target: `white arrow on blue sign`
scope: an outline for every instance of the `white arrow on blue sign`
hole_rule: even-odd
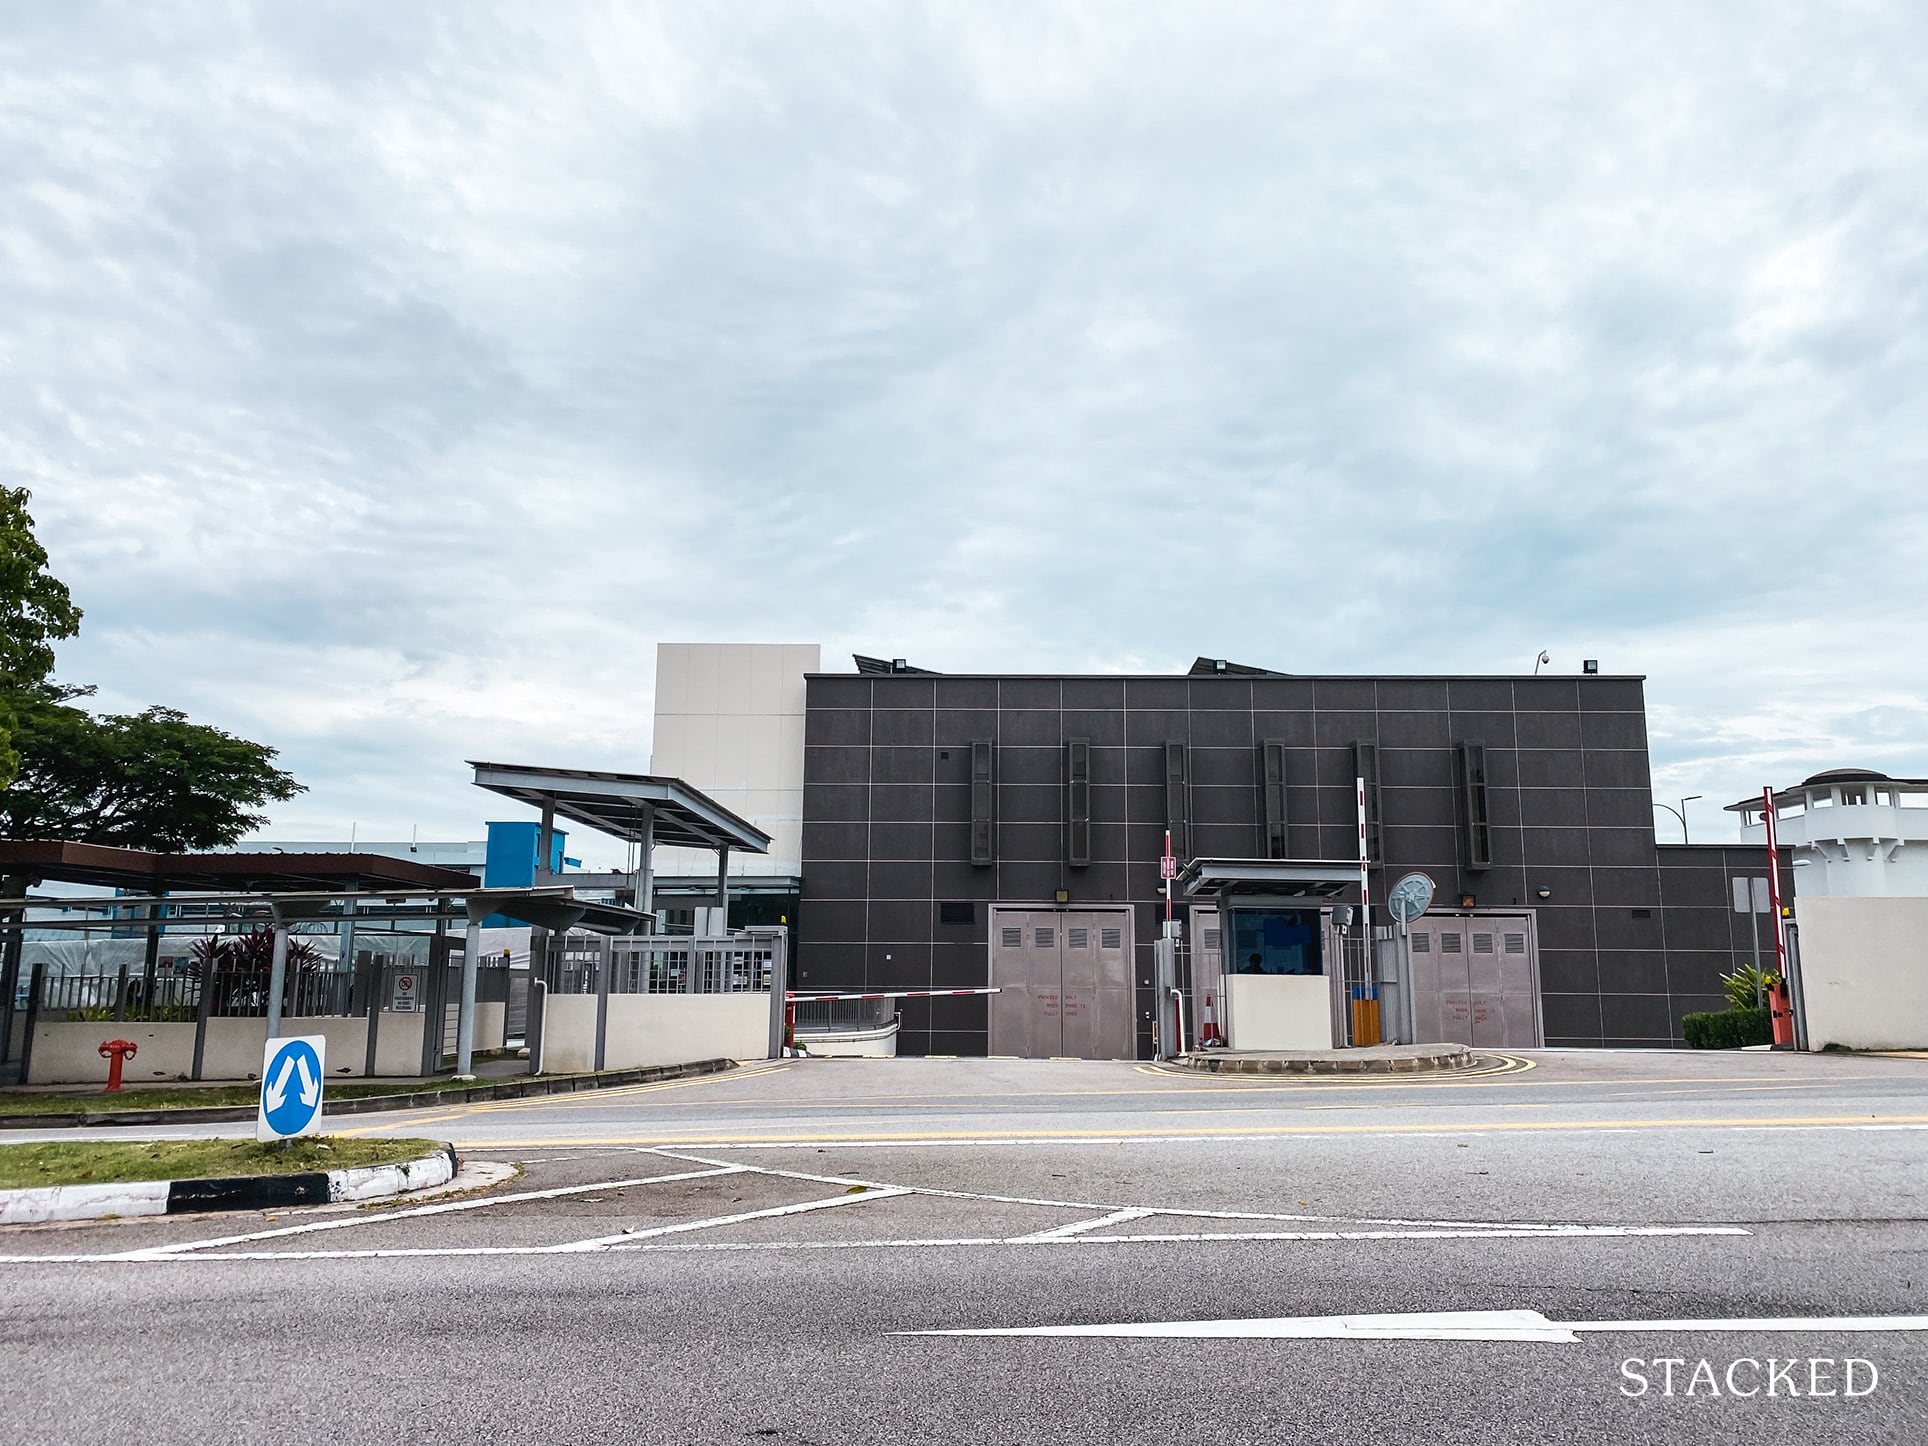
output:
[[[265,1143],[317,1133],[321,1121],[326,1043],[325,1036],[275,1038],[266,1042],[257,1125],[257,1140]]]

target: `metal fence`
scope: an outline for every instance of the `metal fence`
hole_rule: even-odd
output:
[[[211,1018],[260,1018],[268,1013],[271,965],[224,951],[211,960],[191,955],[160,957],[150,963],[142,959],[43,959],[30,962],[29,977],[38,979],[34,999],[42,1019],[75,1021],[192,1022],[204,1014]],[[373,1008],[405,1013],[411,1005],[396,998],[395,976],[419,974],[424,966],[407,948],[395,952],[361,949],[353,962],[326,955],[289,959],[285,972],[282,1009],[284,1017],[364,1016]]]
[[[600,992],[606,976],[608,992],[621,994],[768,993],[785,960],[787,931],[773,928],[720,937],[552,935],[540,973],[551,994],[584,994]]]

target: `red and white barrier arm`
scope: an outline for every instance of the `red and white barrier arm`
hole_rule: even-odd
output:
[[[833,993],[823,994],[787,992],[785,997],[792,1003],[805,1002],[853,1001],[883,999],[968,996],[996,994],[1002,992],[1000,987],[942,990],[873,992],[869,993]]]

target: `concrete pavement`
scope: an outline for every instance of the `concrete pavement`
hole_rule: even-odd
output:
[[[408,1207],[0,1232],[10,1380],[0,1423],[45,1439],[227,1440],[309,1435],[594,1441],[1537,1441],[1551,1439],[1909,1441],[1928,1439],[1928,1331],[1925,1213],[1928,1071],[1919,1060],[1660,1054],[1543,1054],[1496,1062],[1479,1077],[1291,1082],[1202,1079],[1131,1064],[981,1061],[792,1061],[705,1080],[353,1122],[354,1131],[447,1136],[472,1158],[522,1162],[522,1176],[490,1193]],[[925,1336],[899,1332],[1481,1311],[1536,1311],[1548,1321],[1633,1324],[1556,1341]],[[1662,1395],[1658,1380],[1634,1397],[1624,1362],[1772,1359],[1866,1359],[1880,1383],[1865,1396],[1807,1396]],[[1904,1329],[1862,1332],[1766,1322],[1849,1317],[1900,1318]],[[1731,1330],[1639,1326],[1715,1319],[1750,1323]],[[125,1366],[91,1342],[126,1341]]]

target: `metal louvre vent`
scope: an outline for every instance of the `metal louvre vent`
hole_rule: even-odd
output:
[[[1100,933],[1100,945],[1103,950],[1116,950],[1122,948],[1122,927],[1102,927]]]
[[[990,866],[995,860],[995,834],[994,748],[990,741],[976,741],[971,745],[971,862],[974,867]]]
[[[1446,953],[1463,953],[1463,942],[1461,936],[1455,933],[1448,933],[1440,936],[1441,952]]]
[[[1001,947],[1009,949],[1021,949],[1023,945],[1023,931],[1021,927],[1006,927],[1001,930],[1000,937]]]
[[[1209,928],[1204,931],[1204,947],[1208,950],[1219,950],[1221,946],[1221,930],[1217,928]]]
[[[1286,744],[1277,740],[1266,740],[1261,747],[1262,800],[1267,857],[1278,859],[1287,858],[1289,850],[1288,824]]]
[[[1489,955],[1494,953],[1494,936],[1490,933],[1476,933],[1472,935],[1473,953]]]
[[[1459,821],[1466,868],[1480,870],[1492,867],[1492,856],[1486,756],[1482,743],[1465,742],[1457,745],[1457,761],[1459,778]]]
[[[1069,867],[1087,867],[1091,860],[1089,741],[1085,739],[1070,739],[1065,743],[1067,788],[1065,838],[1065,861]]]
[[[1527,952],[1526,947],[1526,936],[1522,933],[1508,933],[1503,936],[1503,944],[1504,952],[1509,955],[1523,955]]]
[[[1431,947],[1432,940],[1430,935],[1425,933],[1414,933],[1411,937],[1411,949],[1414,954],[1428,954],[1432,952]]]
[[[1051,948],[1055,946],[1055,932],[1053,928],[1047,927],[1035,928],[1033,937],[1034,947],[1042,949]]]
[[[1073,949],[1084,949],[1089,947],[1089,932],[1087,928],[1081,927],[1070,927],[1067,931],[1067,945]]]

